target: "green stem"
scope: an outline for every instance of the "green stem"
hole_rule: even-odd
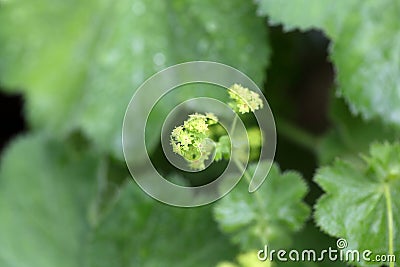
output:
[[[244,175],[244,176],[246,180],[250,185],[251,182],[251,178],[252,178],[245,168],[244,166],[239,160],[235,159],[234,160],[234,161],[237,167],[242,171],[243,171]],[[263,205],[263,201],[260,195],[256,190],[254,193],[258,202],[258,204],[261,208]]]
[[[388,229],[388,243],[389,253],[390,255],[394,255],[394,238],[393,221],[393,217],[392,202],[391,197],[390,188],[388,183],[386,183],[384,187],[384,190],[386,202],[387,211]],[[394,262],[390,262],[390,267],[394,267],[395,263]]]
[[[250,186],[251,180],[252,178],[241,161],[235,158],[231,157],[238,169],[243,172],[243,175]],[[262,212],[264,207],[263,203],[264,203],[262,198],[258,191],[254,191],[256,192],[251,193],[255,195],[257,204],[259,208],[260,212]],[[231,127],[231,138],[233,138],[233,134],[236,127],[238,116],[239,115],[236,115],[233,120]],[[262,245],[268,244],[267,243],[267,239],[262,235],[259,237]],[[261,216],[260,219],[262,225],[267,225],[267,222],[266,222],[264,217]]]
[[[233,139],[233,134],[236,127],[238,115],[236,114],[233,120],[231,127],[231,133],[230,133]]]
[[[251,178],[252,178],[244,166],[239,160],[235,159],[233,159],[234,162],[238,169],[242,171],[243,173],[243,175],[250,186]],[[260,212],[263,212],[264,202],[261,196],[258,191],[254,191],[256,192],[251,193],[255,195]],[[267,241],[263,235],[260,236],[260,241],[262,242],[262,246],[263,245],[267,244]],[[262,224],[266,226],[266,222],[264,218],[262,217],[261,216]]]
[[[318,142],[318,138],[312,135],[308,132],[298,127],[292,123],[282,118],[278,118],[277,121],[277,127],[278,133],[285,137],[294,143],[307,149],[311,151],[312,152],[316,153],[317,146]]]

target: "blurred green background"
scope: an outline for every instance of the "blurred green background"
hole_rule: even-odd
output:
[[[0,186],[0,266],[52,266],[214,266],[223,261],[235,261],[236,255],[246,251],[222,231],[213,214],[214,204],[194,209],[180,209],[161,204],[145,195],[130,178],[122,155],[121,132],[124,112],[135,90],[151,75],[171,65],[194,60],[210,60],[230,65],[247,74],[261,88],[273,111],[277,125],[278,141],[276,160],[282,170],[295,170],[302,175],[309,189],[304,201],[312,207],[323,191],[311,180],[319,165],[330,164],[337,155],[356,163],[358,154],[367,151],[370,143],[377,140],[396,140],[399,136],[400,114],[400,66],[399,1],[309,1],[280,2],[271,0],[243,1],[182,0],[158,1],[142,0],[98,1],[58,0],[0,0],[0,106],[2,116]],[[290,236],[290,247],[319,249],[335,245],[335,239],[321,232],[310,219],[295,231],[280,229],[275,233],[278,239]],[[160,172],[172,179],[186,179],[165,162],[159,142],[155,140],[150,145],[152,158]],[[292,266],[343,266],[343,263],[296,263]],[[200,174],[192,185],[211,178]],[[212,166],[217,173],[224,164]],[[246,267],[265,266],[249,263]]]

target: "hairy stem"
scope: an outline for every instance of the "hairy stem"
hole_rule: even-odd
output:
[[[392,202],[389,184],[387,182],[384,187],[384,191],[385,195],[387,212],[388,228],[388,243],[389,253],[390,255],[394,255],[394,241],[393,218]],[[390,267],[394,267],[395,262],[390,262]]]

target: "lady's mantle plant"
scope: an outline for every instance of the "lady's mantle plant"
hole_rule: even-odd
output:
[[[256,251],[266,244],[283,248],[302,248],[325,249],[339,238],[346,238],[350,249],[368,249],[377,254],[395,254],[397,258],[397,263],[359,262],[349,265],[374,266],[398,266],[400,251],[400,152],[398,143],[400,134],[400,37],[399,24],[400,4],[398,0],[367,1],[363,0],[292,1],[266,0],[247,1],[237,0],[219,2],[210,0],[158,1],[126,0],[112,6],[112,1],[0,1],[0,35],[0,82],[2,91],[21,94],[24,100],[24,114],[30,133],[12,140],[1,156],[0,183],[0,266],[39,266],[43,267],[96,266],[152,266],[194,267],[213,266],[220,260],[222,266],[259,267],[263,264],[252,260]],[[304,80],[304,72],[286,65],[295,66],[299,43],[312,37],[314,47],[324,48],[320,38],[315,39],[315,30],[320,31],[329,39],[329,58],[335,69],[335,91],[343,105],[342,110],[331,106],[338,100],[332,94],[329,98],[329,128],[316,136],[291,124],[287,112],[302,104],[298,100],[286,101],[287,90],[268,79],[268,99],[273,106],[283,106],[283,111],[275,109],[279,135],[289,138],[292,143],[306,148],[310,152],[280,149],[280,157],[288,168],[307,169],[297,165],[298,158],[311,153],[318,166],[308,204],[314,204],[319,195],[318,184],[325,192],[316,204],[313,218],[303,227],[311,209],[302,201],[307,191],[306,184],[297,172],[287,171],[283,173],[274,165],[264,185],[253,195],[247,192],[245,178],[225,197],[215,204],[196,209],[171,209],[149,199],[131,183],[122,182],[128,180],[120,142],[120,123],[133,88],[139,86],[146,77],[166,66],[197,58],[227,63],[240,68],[260,85],[266,82],[266,68],[274,71],[269,73],[288,81]],[[196,132],[185,128],[176,131],[171,139],[176,153],[187,159],[192,168],[199,169],[210,151],[215,150],[214,161],[230,159],[231,140],[225,135],[215,137],[212,124],[201,122]],[[230,90],[232,109],[241,114],[263,108],[257,96],[237,85]],[[344,262],[302,262],[288,263],[272,262],[270,266],[323,267],[344,266]],[[158,138],[149,138],[149,152],[157,157]],[[215,148],[204,148],[204,141],[214,137]],[[224,235],[218,231],[210,213],[211,209]],[[159,125],[161,119],[149,120],[149,127]],[[297,92],[301,99],[318,97]],[[287,37],[295,46],[281,45]],[[296,29],[298,38],[285,33]],[[238,96],[249,93],[248,103]],[[269,34],[268,23],[277,27]],[[250,164],[246,171],[251,174],[255,166]],[[193,243],[193,232],[200,233]],[[174,177],[177,173],[162,169]],[[294,238],[291,233],[302,229]],[[271,52],[275,56],[269,65]],[[311,185],[311,171],[307,178]],[[274,98],[274,94],[286,99]]]
[[[210,126],[218,123],[218,119],[213,113],[200,114],[197,113],[189,115],[188,119],[181,125],[174,128],[170,136],[170,141],[172,146],[173,152],[181,156],[188,162],[190,167],[194,169],[205,169],[205,161],[208,160],[211,153],[215,149],[216,154],[214,158],[215,162],[221,160],[222,158],[229,159],[230,151],[230,144],[229,137],[226,135],[219,136],[219,141],[215,143],[215,146],[212,146],[209,140],[211,133],[209,127]],[[255,92],[238,84],[233,84],[228,90],[231,101],[227,104],[236,112],[243,114],[256,111],[263,108],[263,102],[259,95]],[[236,121],[237,117],[236,116],[231,125],[233,131],[236,125]],[[252,145],[257,146],[253,140]]]

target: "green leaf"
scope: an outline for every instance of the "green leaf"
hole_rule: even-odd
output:
[[[192,266],[215,266],[219,261],[232,258],[236,251],[229,242],[218,230],[212,218],[209,206],[188,209],[172,207],[156,201],[146,195],[135,183],[129,182],[122,188],[119,200],[113,209],[98,227],[93,231],[88,250],[88,260],[87,265],[99,267],[104,266],[147,266],[151,267],[174,266],[181,267]]]
[[[136,88],[148,77],[163,68],[174,64],[192,60],[205,60],[220,61],[238,68],[246,73],[258,83],[262,84],[269,54],[269,48],[265,45],[266,29],[262,20],[254,16],[255,8],[252,3],[235,0],[217,4],[213,1],[167,1],[157,2],[137,0],[123,0],[118,2],[107,0],[93,1],[61,1],[42,0],[34,2],[24,0],[2,2],[0,13],[0,24],[8,26],[0,28],[0,80],[5,87],[24,92],[26,97],[27,113],[30,123],[35,128],[41,128],[61,138],[76,130],[80,130],[95,144],[99,151],[109,152],[122,159],[121,138],[121,129],[125,109]],[[156,133],[156,129],[161,129],[161,121],[156,119],[149,122]],[[150,146],[154,147],[160,139],[152,137]]]
[[[326,193],[317,202],[315,215],[316,221],[322,230],[333,236],[346,239],[348,243],[348,249],[370,250],[375,254],[387,254],[394,253],[398,255],[400,251],[400,215],[400,143],[391,144],[387,143],[381,144],[377,143],[370,146],[370,155],[364,157],[363,165],[357,165],[338,160],[331,166],[319,169],[314,180],[321,186]],[[395,241],[393,251],[389,248],[389,240]],[[393,223],[392,229],[389,222]]]
[[[283,24],[284,29],[288,31],[293,30],[298,28],[304,31],[317,28],[322,29],[330,36],[337,36],[340,31],[342,31],[345,22],[352,9],[358,4],[359,0],[340,1],[296,0],[289,2],[285,2],[273,0],[256,0],[258,7],[258,15],[268,15],[269,23],[272,25],[278,25]]]
[[[93,181],[96,164],[92,157],[87,153],[73,153],[62,145],[52,143],[47,141],[42,136],[26,136],[18,139],[6,150],[2,160],[0,175],[0,265],[18,267],[23,266],[62,267],[81,266],[82,249],[88,229],[88,224],[86,219],[89,200],[93,197],[95,189]]]
[[[214,211],[215,217],[223,231],[231,235],[233,242],[239,244],[244,250],[259,249],[267,244],[273,247],[285,247],[290,245],[290,233],[300,230],[308,216],[310,212],[309,208],[302,200],[307,192],[307,186],[298,173],[294,172],[287,172],[281,173],[277,165],[273,165],[267,178],[261,187],[254,193],[248,193],[248,183],[243,178],[235,188],[216,204]],[[253,173],[256,166],[251,164],[248,169],[250,173]],[[267,168],[267,163],[263,162],[260,168]]]
[[[400,133],[399,129],[384,124],[381,120],[377,119],[371,120],[368,123],[359,116],[353,116],[348,108],[342,99],[334,98],[330,106],[330,117],[332,128],[320,140],[317,148],[318,156],[320,164],[329,164],[337,157],[359,164],[360,160],[357,153],[367,153],[371,143],[379,141],[394,141],[398,139]]]
[[[363,117],[369,119],[378,117],[387,123],[400,125],[400,108],[398,104],[400,97],[400,55],[400,37],[398,17],[400,10],[400,2],[391,0],[375,1],[352,0],[348,1],[322,1],[314,0],[310,1],[300,0],[285,2],[274,0],[258,0],[260,14],[268,15],[271,24],[283,23],[288,30],[296,28],[307,30],[314,28],[323,30],[332,41],[331,58],[336,67],[338,88],[338,93],[345,98],[355,114],[361,113]]]
[[[48,141],[41,135],[20,138],[8,148],[2,160],[0,175],[0,266],[22,267],[27,266],[58,266],[62,267],[81,266],[212,266],[224,259],[232,259],[237,250],[229,245],[229,241],[219,232],[211,214],[210,206],[193,209],[174,208],[160,203],[149,197],[132,182],[124,184],[111,208],[96,217],[91,214],[97,191],[94,178],[103,167],[88,153],[66,149],[63,145]]]

